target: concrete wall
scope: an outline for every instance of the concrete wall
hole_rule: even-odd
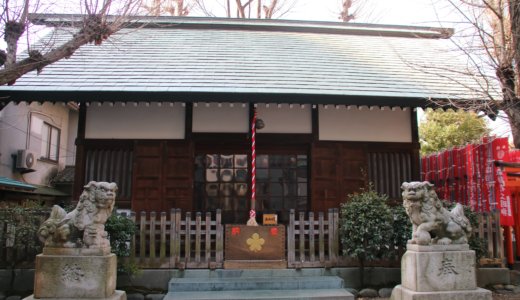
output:
[[[73,152],[69,151],[69,140],[71,136],[69,133],[69,115],[71,112],[69,107],[60,103],[58,104],[45,103],[41,105],[37,103],[33,103],[29,105],[25,103],[21,103],[17,105],[10,103],[0,112],[0,175],[33,184],[46,185],[59,169],[64,167],[68,159],[73,156]],[[35,172],[24,174],[23,176],[18,172],[13,172],[13,160],[12,155],[16,153],[18,149],[28,149],[36,153],[36,158],[40,157],[42,144],[41,127],[44,121],[60,129],[60,133],[59,158],[57,163],[37,159],[33,168]]]
[[[411,121],[411,115],[409,110],[404,111],[400,109],[393,111],[387,107],[385,110],[378,108],[371,110],[366,107],[360,107],[363,109],[353,108],[349,110],[343,106],[338,109],[330,105],[326,108],[320,104],[319,109],[319,140],[344,141],[362,141],[385,142],[412,142]]]
[[[87,109],[86,132],[86,138],[93,139],[183,139],[185,132],[185,109],[180,103],[176,103],[172,106],[165,103],[160,106],[156,103],[140,103],[136,106],[132,103],[124,104],[117,102],[113,105],[110,103],[91,103]]]

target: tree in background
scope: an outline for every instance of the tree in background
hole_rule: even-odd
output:
[[[228,18],[248,18],[267,19],[280,18],[295,7],[297,0],[190,0],[194,2],[194,7],[205,15],[211,17],[224,16]]]
[[[37,0],[4,0],[0,14],[0,31],[7,45],[6,50],[0,49],[0,66],[4,66],[0,71],[0,85],[14,84],[17,79],[27,73],[35,70],[41,72],[44,67],[61,59],[69,57],[80,47],[88,43],[100,44],[111,35],[120,30],[134,16],[139,12],[141,1],[137,0],[93,0],[77,1],[77,11],[85,16],[81,20],[73,20],[78,27],[77,31],[72,34],[70,39],[61,45],[54,45],[52,40],[42,49],[31,49],[28,36],[31,23],[31,14],[42,13],[42,4]],[[27,39],[28,56],[18,61],[17,56],[20,43],[25,42]],[[45,9],[55,11],[60,3],[54,3]]]
[[[192,0],[143,0],[143,3],[142,3],[144,10],[148,12],[148,14],[155,16],[167,15],[174,16],[186,16],[190,13],[194,3]]]
[[[464,145],[471,142],[477,141],[484,136],[489,135],[490,131],[486,124],[486,120],[473,112],[447,110],[447,111],[429,109],[425,113],[425,120],[419,126],[419,133],[421,148],[421,154],[424,155],[437,152],[441,150],[457,146]]]
[[[458,49],[462,51],[467,58],[468,70],[452,70],[456,73],[462,72],[472,74],[475,78],[486,79],[479,82],[480,87],[474,91],[481,95],[472,101],[450,101],[450,103],[436,103],[442,106],[449,104],[450,106],[467,110],[482,111],[489,115],[496,115],[499,110],[504,111],[511,127],[514,144],[516,148],[520,148],[520,0],[445,0],[454,8],[467,23],[468,28],[462,31],[457,39],[453,40]],[[456,75],[452,79],[457,80]],[[497,91],[496,86],[500,87]]]

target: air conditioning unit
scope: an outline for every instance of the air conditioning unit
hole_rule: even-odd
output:
[[[34,171],[33,168],[35,166],[36,158],[36,154],[33,152],[29,150],[25,149],[22,149],[17,151],[16,164],[16,169],[20,170],[24,170],[25,172],[29,171]]]

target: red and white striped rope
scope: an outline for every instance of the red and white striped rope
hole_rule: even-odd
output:
[[[256,195],[256,125],[257,113],[255,108],[251,126],[251,138],[252,142],[251,147],[252,154],[251,155],[251,205],[250,218],[254,218],[256,215],[255,209]]]

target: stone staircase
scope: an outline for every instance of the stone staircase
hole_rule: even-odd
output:
[[[327,276],[323,274],[323,269],[304,269],[300,270],[286,269],[233,270],[187,270],[170,280],[168,293],[164,300],[184,300],[191,299],[195,300],[216,299],[271,299],[354,299],[353,295],[343,288],[343,279],[336,276]]]

